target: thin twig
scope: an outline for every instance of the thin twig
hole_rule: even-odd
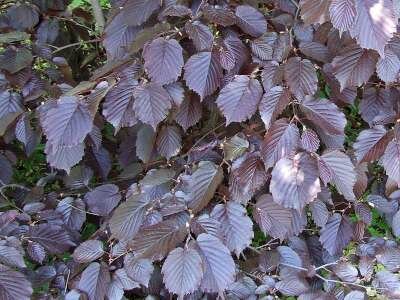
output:
[[[66,282],[65,285],[64,294],[68,293],[67,292],[68,284],[70,276],[71,271],[69,268],[68,271]]]
[[[340,261],[336,261],[334,262],[325,264],[320,266],[314,269],[317,271],[322,269],[326,269],[326,267],[327,267],[338,264],[339,262]]]
[[[331,282],[331,283],[335,283],[343,285],[350,285],[359,287],[368,290],[366,289],[373,288],[379,290],[385,290],[388,288],[381,288],[368,286],[355,283],[347,282],[345,282],[338,280],[324,278],[324,277],[318,274],[315,274],[316,277],[328,283]]]
[[[61,51],[71,47],[80,46],[82,44],[92,43],[101,42],[102,40],[98,38],[96,39],[89,40],[85,41],[82,41],[66,45],[58,48],[51,53],[54,54]]]
[[[299,270],[304,271],[309,271],[305,268],[296,266],[288,264],[282,263],[280,263],[278,264],[284,266]]]
[[[199,140],[197,140],[194,144],[184,155],[184,157],[188,156],[189,153],[198,146],[200,142],[204,140],[209,134],[213,133],[218,129],[224,126],[225,124],[224,122],[219,124],[216,127],[208,131],[202,136],[201,136]]]

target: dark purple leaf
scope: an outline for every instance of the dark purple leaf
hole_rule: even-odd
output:
[[[186,131],[188,130],[188,128],[198,123],[202,115],[202,107],[197,96],[192,95],[190,96],[185,98],[179,108],[177,113],[175,117],[176,122]]]
[[[306,95],[313,95],[316,91],[318,86],[317,85],[318,81],[317,74],[313,65],[309,60],[303,60],[298,57],[292,57],[286,62],[284,72],[284,76],[287,83],[291,91],[297,98],[302,99]]]
[[[286,88],[282,88],[281,86],[276,86],[266,90],[267,91],[263,96],[259,104],[260,115],[264,123],[266,130],[268,131],[275,120],[283,111],[289,103],[291,99],[289,92]]]
[[[357,280],[358,276],[358,271],[356,267],[354,267],[351,263],[345,262],[338,262],[340,263],[333,265],[332,270],[335,274],[337,276],[342,280],[346,282],[354,282]]]
[[[296,150],[298,146],[300,137],[298,128],[294,124],[290,124],[287,119],[280,119],[273,123],[268,131],[265,137],[261,147],[261,154],[267,169],[274,166],[276,162],[282,158],[287,156]]]
[[[267,23],[262,13],[253,7],[248,5],[241,5],[236,7],[235,16],[236,14],[236,20],[237,24],[243,32],[255,37],[259,37],[267,31]]]
[[[196,250],[191,248],[185,249],[181,248],[177,248],[171,251],[164,263],[162,269],[164,283],[169,291],[176,294],[181,298],[184,296],[193,292],[199,288],[203,274],[203,266],[202,259]]]
[[[279,291],[284,295],[289,296],[298,296],[304,293],[310,289],[310,287],[308,283],[305,279],[299,277],[293,276],[290,277],[276,283],[275,288]]]
[[[7,15],[10,20],[10,24],[14,29],[18,30],[23,31],[27,29],[32,29],[39,21],[39,16],[38,12],[34,7],[34,6],[24,4],[20,5],[15,5],[11,6],[9,10],[7,11]]]
[[[33,58],[32,53],[28,49],[24,48],[9,48],[3,52],[1,52],[0,57],[0,69],[5,70],[13,74],[14,74],[31,65]]]
[[[135,112],[136,117],[143,122],[150,125],[156,130],[158,124],[165,119],[171,106],[171,100],[166,90],[160,85],[156,83],[149,83],[138,86],[133,93],[135,100],[133,104],[133,108]]]
[[[226,126],[232,122],[241,122],[250,118],[256,111],[259,102],[262,96],[262,88],[260,83],[256,79],[252,79],[244,75],[238,75],[221,90],[216,102],[226,119]]]
[[[33,291],[32,287],[31,282],[27,280],[23,274],[8,267],[4,266],[0,264],[0,298],[6,300],[13,300],[17,299],[26,300],[32,299],[31,298]]]
[[[35,242],[29,242],[27,248],[27,253],[30,259],[40,264],[42,264],[44,260],[46,257],[46,252],[44,248],[39,244]]]
[[[320,43],[310,41],[312,42],[301,42],[299,46],[299,50],[305,55],[311,58],[319,61],[324,63],[328,63],[331,59],[331,56],[328,48],[324,45]]]
[[[329,218],[330,214],[328,208],[327,210],[326,204],[322,201],[318,199],[317,199],[312,202],[309,205],[312,215],[312,217],[316,225],[320,227],[324,227],[326,224]]]
[[[333,72],[340,84],[340,90],[343,91],[347,87],[357,87],[367,82],[373,73],[379,56],[375,52],[361,48],[357,45],[352,45],[347,47],[340,52],[340,55],[335,57],[332,62]]]
[[[151,276],[154,270],[154,267],[151,261],[148,259],[135,258],[132,254],[127,254],[124,259],[124,269],[130,278],[134,281],[148,287]]]
[[[369,87],[364,89],[363,96],[360,103],[360,112],[362,117],[372,128],[378,115],[385,112],[390,113],[393,109],[393,96],[391,94],[389,89]]]
[[[358,163],[374,161],[379,159],[384,153],[385,149],[392,137],[386,130],[383,126],[380,125],[373,128],[362,131],[357,138],[356,142],[354,143],[354,147],[355,153]]]
[[[305,24],[308,25],[317,23],[322,24],[329,21],[329,10],[330,0],[300,0],[300,14]]]
[[[61,254],[66,251],[71,247],[75,245],[70,236],[65,229],[60,226],[56,225],[44,224],[41,224],[30,227],[27,235],[30,241],[36,242],[45,248],[49,253],[56,254]]]
[[[212,6],[214,5],[205,4],[203,7],[203,11],[205,18],[206,18],[211,22],[224,26],[229,26],[234,25],[236,21],[236,17],[234,13],[227,7],[222,6],[218,5]]]
[[[206,96],[213,94],[217,88],[221,86],[222,76],[222,68],[217,57],[215,53],[209,52],[200,52],[190,57],[186,63],[184,68],[185,70],[184,78],[188,87],[199,95],[202,101]]]
[[[314,99],[316,98],[306,96],[300,104],[300,108],[304,113],[307,118],[314,123],[319,127],[329,134],[343,134],[345,126],[347,122],[345,115],[339,109],[335,104],[326,99]]]
[[[82,291],[85,292],[89,299],[90,300],[104,299],[107,292],[108,285],[110,281],[110,274],[106,265],[94,262],[89,265],[82,273],[80,280],[78,284],[78,288]]]
[[[301,147],[305,150],[311,152],[316,152],[320,146],[320,141],[318,136],[312,129],[308,129],[308,128],[302,132],[301,138],[300,143],[301,141]]]
[[[353,233],[353,229],[351,224],[347,217],[339,214],[335,212],[329,219],[327,223],[321,230],[319,239],[325,249],[332,255],[341,254],[342,250],[348,245],[352,238]]]
[[[167,126],[162,128],[157,137],[156,141],[158,153],[164,157],[168,160],[174,156],[178,155],[182,146],[182,138],[180,132],[178,128],[174,126]]]
[[[75,261],[81,263],[89,263],[99,258],[104,254],[102,241],[96,240],[87,240],[81,244],[74,250],[73,255],[72,255]]]
[[[252,41],[251,42],[250,46],[251,46],[252,53],[260,59],[263,60],[271,60],[273,59],[274,49],[275,44],[277,40],[278,36],[275,32],[268,32],[266,33],[260,37]]]
[[[23,112],[22,101],[21,96],[18,94],[7,90],[3,91],[0,91],[0,136],[2,136],[6,131],[9,125]]]
[[[253,216],[262,231],[266,234],[270,235],[274,238],[278,238],[282,240],[286,238],[290,231],[292,225],[292,221],[293,217],[292,210],[279,205],[274,201],[271,195],[266,194],[259,197],[256,204],[255,208],[253,211]]]
[[[103,216],[108,216],[121,200],[121,195],[120,195],[118,186],[111,184],[104,184],[85,194],[84,200],[90,212]]]
[[[385,50],[385,56],[382,58],[381,56],[379,59],[376,66],[378,75],[381,80],[387,83],[395,82],[397,78],[399,73],[400,67],[400,60],[399,58],[393,51],[389,50]]]
[[[249,147],[249,142],[244,134],[240,133],[237,134],[223,143],[224,156],[226,160],[232,160],[232,161],[241,156],[242,156]]]
[[[181,74],[181,71],[184,63],[182,53],[182,48],[175,39],[158,38],[154,40],[146,47],[143,55],[145,62],[144,66],[152,81],[162,84],[168,84],[176,81]]]
[[[195,46],[198,51],[209,51],[212,49],[213,43],[213,39],[214,41],[213,35],[208,26],[207,26],[203,24],[199,21],[194,21],[192,22],[187,22],[185,26],[185,30],[187,33],[189,37],[193,42]]]
[[[85,205],[83,201],[79,198],[75,199],[71,197],[67,197],[60,201],[55,211],[59,212],[65,225],[69,228],[75,230],[79,231],[86,220]]]
[[[388,177],[395,181],[400,188],[400,139],[399,141],[400,136],[395,138],[392,141],[391,140],[387,146],[382,158],[382,164],[385,169],[386,173]]]
[[[3,245],[0,244],[0,263],[4,264],[11,267],[22,268],[26,268],[26,265],[24,261],[24,256],[23,258],[24,253],[21,250],[11,246],[5,244]]]

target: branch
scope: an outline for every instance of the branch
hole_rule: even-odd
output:
[[[81,44],[90,43],[94,43],[99,42],[102,40],[100,39],[94,39],[92,40],[82,41],[70,44],[61,47],[55,48],[57,49],[53,51],[52,54],[54,54],[61,51],[71,47],[80,46]]]
[[[102,33],[104,29],[105,25],[105,21],[102,9],[100,4],[98,0],[90,0],[92,6],[93,14],[95,18],[97,28],[98,28],[100,33]]]

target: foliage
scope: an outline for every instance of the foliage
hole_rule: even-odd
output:
[[[108,22],[103,33],[92,15],[90,1],[48,0],[6,1],[0,6],[0,299],[78,299],[84,295],[91,299],[134,299],[156,296],[161,298],[200,299],[204,296],[238,299],[364,299],[369,296],[400,298],[400,248],[396,240],[400,235],[400,92],[399,88],[400,42],[397,29],[400,6],[393,0],[333,0],[191,1],[127,0],[99,1]]]

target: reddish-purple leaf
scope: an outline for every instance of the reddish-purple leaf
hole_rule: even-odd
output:
[[[217,57],[215,53],[209,52],[202,52],[195,54],[189,58],[184,67],[185,71],[184,78],[188,87],[199,95],[202,100],[207,96],[215,92],[217,88],[221,86],[222,76],[222,68]]]
[[[275,120],[283,111],[290,101],[291,100],[289,91],[287,89],[280,86],[277,86],[267,90],[267,91],[263,96],[259,104],[259,109],[260,115],[264,123],[266,130],[268,131],[272,124]]]
[[[103,255],[104,254],[102,241],[97,240],[87,240],[81,244],[74,250],[73,255],[72,255],[75,261],[81,263],[88,263],[93,261],[97,259]]]
[[[107,292],[108,285],[110,281],[110,274],[107,265],[94,262],[89,265],[82,273],[79,283],[78,282],[78,287],[81,291],[85,292],[89,299],[89,300],[93,300],[104,299]]]
[[[54,254],[61,254],[66,251],[72,246],[76,246],[74,242],[72,241],[70,236],[67,231],[63,227],[56,225],[46,224],[42,223],[42,224],[31,226],[28,231],[27,235],[30,241],[37,242],[46,249],[49,253]]]
[[[308,154],[304,153],[300,153],[295,155],[293,159],[287,158],[283,158],[278,161],[272,172],[272,176],[270,186],[270,190],[273,196],[274,201],[287,208],[292,208],[301,211],[306,204],[314,200],[319,192],[321,191],[319,179],[319,174],[316,161]]]
[[[57,147],[53,147],[48,140],[46,144],[45,152],[47,156],[46,157],[47,161],[50,165],[50,166],[54,167],[58,169],[62,169],[69,173],[71,168],[72,167],[81,161],[84,154],[84,144],[81,144],[69,146],[60,145]]]
[[[220,204],[216,205],[213,209],[210,215],[213,218],[219,221],[220,223],[221,232],[224,243],[230,251],[234,251],[238,258],[242,251],[250,245],[252,240],[254,236],[253,229],[253,224],[251,220],[247,215],[245,208],[241,205],[237,203],[229,201],[226,205]]]
[[[309,120],[329,134],[344,134],[344,129],[347,122],[346,118],[343,112],[340,111],[338,107],[327,99],[316,99],[312,97],[306,96],[302,102],[301,100],[300,107],[301,109]]]
[[[326,225],[321,229],[320,234],[321,234],[319,239],[325,249],[332,255],[341,254],[342,250],[348,245],[352,238],[353,233],[353,229],[351,223],[348,218],[337,213],[334,213],[329,219]]]
[[[314,41],[309,42],[305,41],[307,42],[301,42],[299,45],[299,50],[305,55],[313,59],[320,61],[324,63],[328,63],[331,59],[331,55],[329,49],[324,45],[318,42],[312,42]]]
[[[260,37],[252,41],[251,42],[250,46],[251,46],[252,53],[262,60],[271,60],[273,59],[274,49],[275,44],[277,40],[278,36],[275,32],[268,32],[266,33]]]
[[[395,82],[398,77],[400,68],[400,59],[392,50],[388,49],[384,51],[386,52],[385,53],[384,57],[380,57],[376,65],[378,77],[383,81],[387,83]]]
[[[292,57],[286,62],[284,72],[284,76],[287,83],[291,91],[297,98],[302,99],[306,95],[312,95],[317,91],[317,87],[318,80],[316,71],[314,65],[310,61],[306,59],[302,60],[301,58],[297,57]]]
[[[95,188],[95,189],[85,194],[84,200],[90,212],[103,216],[108,216],[111,212],[117,205],[121,199],[121,195],[120,195],[118,186],[111,184],[105,184]]]
[[[243,32],[255,37],[261,36],[263,34],[267,31],[267,23],[262,13],[253,7],[248,5],[238,5],[235,12],[237,24]]]
[[[216,102],[226,119],[226,126],[232,122],[241,122],[250,118],[256,111],[259,102],[262,96],[262,88],[260,83],[256,80],[244,75],[238,75],[221,90]]]
[[[176,122],[186,131],[188,130],[188,128],[198,123],[202,115],[202,107],[200,102],[197,96],[193,95],[186,97],[185,98],[179,108],[177,113],[175,117]]]
[[[205,4],[203,7],[203,11],[205,18],[206,18],[211,22],[224,26],[230,26],[235,24],[236,22],[236,18],[235,14],[231,11],[229,7],[226,6],[226,7],[218,5],[213,5]]]
[[[393,97],[391,94],[389,89],[369,87],[364,90],[363,96],[360,103],[360,112],[363,119],[372,127],[376,118],[379,114],[387,112],[391,112],[393,109]]]
[[[152,81],[162,84],[167,84],[176,81],[181,74],[181,72],[184,62],[182,52],[183,49],[175,39],[156,38],[145,49],[143,55],[145,62],[144,66]]]
[[[389,0],[356,0],[357,16],[354,26],[350,31],[352,36],[356,38],[359,44],[362,48],[373,49],[377,51],[384,58],[384,50],[387,43],[396,31],[396,27],[398,19],[395,15],[393,7],[393,2]],[[379,17],[384,16],[386,17]]]
[[[329,10],[330,0],[300,0],[300,13],[303,20],[306,25],[315,24],[322,24],[329,21]]]
[[[133,93],[135,100],[133,104],[133,108],[135,112],[136,117],[143,122],[152,126],[156,130],[158,124],[165,119],[171,106],[171,100],[167,92],[160,84],[154,83],[149,83],[138,86]]]
[[[382,164],[389,178],[390,178],[396,182],[399,187],[400,187],[400,136],[395,136],[395,137],[392,141],[391,140],[387,146],[382,158]]]
[[[327,209],[326,204],[322,201],[318,199],[317,199],[312,202],[309,205],[312,215],[312,217],[314,221],[317,226],[322,227],[326,224],[329,218],[330,214],[329,210]]]
[[[265,165],[267,169],[274,166],[277,161],[286,156],[292,153],[298,147],[300,135],[297,126],[294,124],[290,124],[287,119],[280,119],[273,123],[268,131],[265,137],[261,147],[261,155],[264,161]]]
[[[66,197],[58,203],[56,208],[56,212],[59,212],[66,227],[75,230],[79,231],[86,220],[85,205],[83,201],[79,198],[75,199],[71,197]]]
[[[360,48],[358,45],[351,45],[342,50],[338,56],[334,58],[332,64],[333,68],[333,72],[340,84],[341,90],[342,91],[347,87],[357,87],[367,82],[373,73],[378,59],[378,55],[373,51]]]
[[[339,30],[340,34],[344,34],[342,33],[349,30],[353,27],[356,17],[356,13],[357,15],[355,0],[332,0],[329,9],[331,21],[333,26]]]
[[[170,158],[179,154],[180,150],[182,146],[182,138],[180,132],[178,128],[174,126],[167,126],[162,129],[158,135],[156,140],[158,153],[169,160]]]
[[[203,266],[202,259],[195,249],[187,248],[177,248],[170,252],[163,265],[162,270],[164,283],[169,291],[176,294],[181,298],[184,296],[193,292],[199,288],[203,274]]]
[[[7,90],[3,91],[0,91],[0,136],[2,136],[6,131],[9,125],[23,112],[22,101],[21,96],[18,94]]]
[[[204,274],[201,282],[200,289],[205,292],[210,293],[216,293],[223,292],[230,284],[234,282],[235,272],[235,265],[233,260],[229,251],[222,243],[219,239],[211,235],[202,233],[198,236],[196,245],[198,246],[200,256],[201,256],[204,268]]]
[[[127,23],[130,25],[140,25],[146,21],[160,6],[161,2],[157,0],[131,0],[126,2],[120,9],[120,13],[122,13],[125,21]]]
[[[268,61],[263,65],[263,69],[261,75],[262,84],[266,92],[273,87],[280,84],[282,82],[283,76],[283,69],[281,65],[275,61]]]
[[[185,30],[187,33],[189,37],[193,42],[195,46],[198,51],[209,51],[212,49],[214,38],[212,33],[208,26],[205,25],[199,21],[195,21],[191,22],[187,22],[185,26]]]
[[[382,126],[380,125],[373,128],[362,131],[357,138],[356,142],[354,144],[354,149],[355,153],[358,163],[366,162],[370,162],[378,159],[385,153],[385,149],[392,137],[392,135]]]
[[[274,238],[285,239],[289,235],[292,225],[293,214],[291,209],[284,208],[283,206],[277,204],[273,199],[271,195],[266,194],[259,197],[256,204],[253,214],[254,219],[260,227],[261,230],[266,234],[270,235]]]
[[[136,282],[148,287],[151,276],[154,270],[154,267],[152,263],[149,259],[145,259],[137,258],[133,255],[129,253],[129,254],[125,255],[124,260],[124,269],[130,278]]]

